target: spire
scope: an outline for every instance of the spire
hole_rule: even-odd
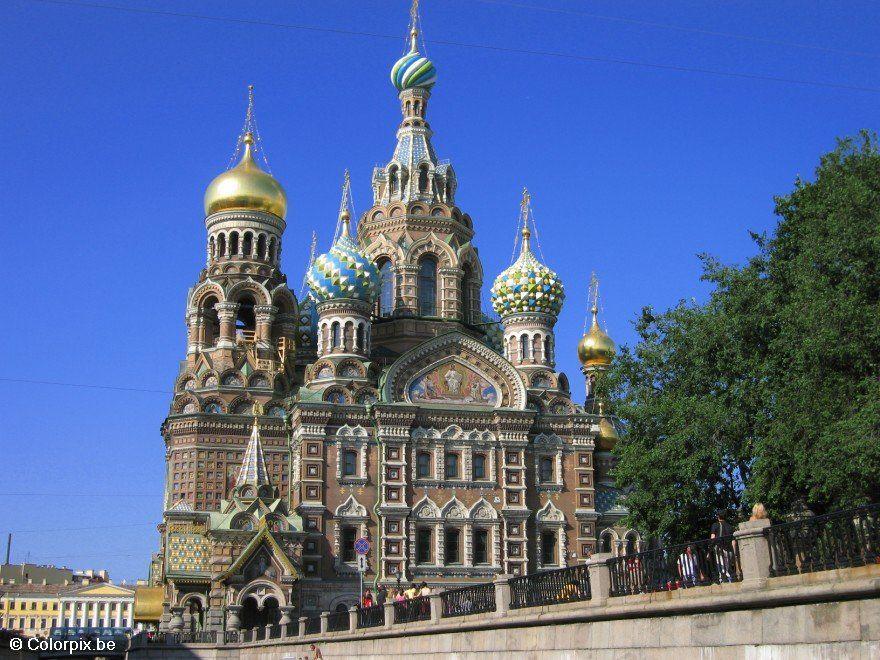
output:
[[[521,203],[521,210],[522,230],[521,228],[522,240],[521,253],[531,252],[530,245],[530,240],[531,232],[528,225],[530,217],[530,194],[525,186],[524,186]]]
[[[410,52],[414,53],[418,51],[417,39],[419,33],[418,28],[419,14],[418,10],[419,4],[419,0],[413,0],[410,11]]]
[[[350,173],[346,167],[344,174],[344,180],[342,188],[342,193],[339,212],[339,221],[341,224],[341,237],[350,237],[350,222],[351,214],[349,210],[351,194],[350,185]]]
[[[261,441],[257,416],[259,409],[258,404],[254,403],[254,419],[251,436],[247,446],[242,464],[235,483],[236,488],[247,485],[258,487],[265,485],[271,485],[266,467]]]
[[[237,141],[236,147],[229,162],[227,169],[231,168],[238,154],[244,151],[244,155],[239,162],[243,162],[247,159],[253,160],[254,153],[258,150],[267,172],[271,173],[271,169],[262,146],[262,140],[257,125],[255,115],[255,107],[254,84],[248,86],[248,99],[245,120]]]
[[[590,310],[592,318],[592,326],[598,327],[599,295],[599,281],[594,271],[591,274],[589,289]]]

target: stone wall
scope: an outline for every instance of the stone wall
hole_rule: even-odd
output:
[[[175,648],[138,649],[131,652],[132,660],[175,660],[186,657],[207,660],[269,660],[313,658],[312,643],[316,645],[324,658],[453,658],[457,659],[488,658],[492,655],[520,658],[671,658],[681,660],[692,658],[880,658],[880,564],[863,567],[768,579],[764,584],[734,583],[568,604],[540,607],[364,630],[223,647],[191,645]]]

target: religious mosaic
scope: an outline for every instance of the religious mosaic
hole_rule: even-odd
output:
[[[456,361],[450,361],[433,368],[413,380],[408,389],[408,398],[415,403],[453,403],[492,406],[497,405],[499,398],[498,392],[494,385],[477,372]]]

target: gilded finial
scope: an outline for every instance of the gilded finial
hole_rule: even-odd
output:
[[[350,223],[349,199],[350,197],[350,174],[348,169],[346,168],[344,175],[344,179],[342,187],[342,195],[340,205],[339,218],[342,224],[342,236],[349,236],[350,232],[349,222]]]
[[[530,207],[530,194],[525,186],[523,189],[521,204],[521,211],[522,227],[521,232],[523,239],[522,251],[524,252],[530,250],[530,241],[531,231],[529,227]]]
[[[418,49],[417,45],[418,29],[418,12],[419,0],[413,0],[410,12],[410,48],[411,52],[416,52]]]
[[[589,290],[589,297],[591,306],[590,309],[592,316],[593,324],[598,324],[597,318],[599,305],[599,280],[594,271],[591,274]]]

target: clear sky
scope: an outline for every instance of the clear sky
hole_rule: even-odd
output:
[[[0,259],[6,300],[0,388],[0,532],[14,531],[13,559],[109,569],[116,580],[145,577],[160,518],[164,449],[159,430],[185,344],[184,299],[205,261],[202,191],[226,165],[243,122],[247,83],[256,84],[257,115],[269,159],[290,200],[282,266],[298,290],[313,228],[325,250],[334,226],[343,169],[350,168],[357,211],[369,206],[371,168],[390,159],[400,110],[387,72],[404,47],[408,0],[251,1],[155,0],[79,1],[7,0],[0,5],[0,89],[3,255]],[[561,367],[581,393],[575,347],[583,326],[590,271],[600,274],[608,330],[620,344],[633,341],[632,321],[643,306],[667,307],[682,298],[706,296],[695,254],[708,251],[726,262],[741,261],[754,252],[748,233],[773,227],[772,196],[789,191],[797,174],[810,177],[820,154],[834,147],[835,137],[878,126],[880,114],[880,4],[872,2],[673,2],[423,0],[422,15],[429,52],[440,74],[428,111],[438,157],[452,159],[459,177],[458,202],[473,218],[488,284],[510,261],[521,188],[530,187],[545,261],[562,275],[568,296],[557,329]],[[10,378],[151,391],[82,388],[14,382]]]

